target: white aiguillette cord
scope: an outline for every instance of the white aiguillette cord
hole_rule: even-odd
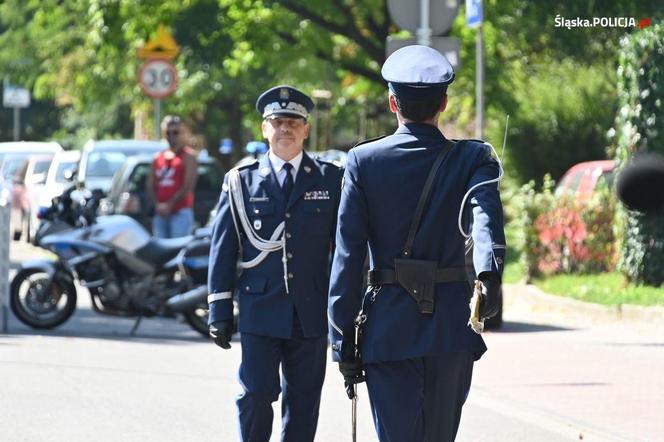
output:
[[[282,221],[275,229],[269,240],[267,240],[259,236],[249,221],[244,202],[242,186],[240,175],[238,169],[232,169],[229,173],[229,203],[234,225],[240,246],[240,252],[242,243],[239,228],[236,223],[238,218],[251,245],[261,252],[253,259],[249,261],[240,261],[239,265],[242,269],[255,267],[265,260],[268,254],[272,252],[283,251],[282,258],[285,285],[287,295],[289,292],[286,248],[286,240],[283,234],[285,227],[285,221]]]
[[[481,186],[499,182],[504,174],[502,156],[504,155],[509,121],[509,114],[506,117],[506,123],[501,156],[499,157],[495,149],[491,143],[483,142],[490,147],[495,156],[499,166],[499,173],[497,178],[480,182],[471,187],[466,193],[463,198],[459,209],[458,222],[458,228],[461,234],[465,238],[470,238],[470,233],[465,232],[462,226],[462,217],[464,208],[468,197],[472,191]]]

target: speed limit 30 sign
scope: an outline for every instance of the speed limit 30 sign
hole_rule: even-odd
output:
[[[178,78],[176,69],[173,64],[167,60],[161,59],[152,59],[143,64],[139,72],[139,83],[144,92],[150,97],[159,99],[170,95],[176,90]]]

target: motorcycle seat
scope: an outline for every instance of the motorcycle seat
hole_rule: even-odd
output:
[[[184,236],[186,237],[163,239],[165,238],[151,238],[150,241],[136,252],[136,256],[156,266],[160,267],[173,258],[186,246],[191,243],[195,236]]]

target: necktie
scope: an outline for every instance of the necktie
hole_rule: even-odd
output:
[[[282,186],[282,190],[284,194],[286,202],[288,202],[294,186],[294,182],[293,175],[290,171],[293,169],[293,165],[287,162],[283,166],[283,168],[286,172],[286,176],[284,182]]]

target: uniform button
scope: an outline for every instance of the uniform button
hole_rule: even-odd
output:
[[[260,213],[260,210],[258,209],[254,209],[254,213],[256,214]]]
[[[293,273],[289,273],[288,276],[289,279],[292,279],[294,277]]]
[[[294,258],[293,257],[293,255],[291,253],[287,253],[287,257],[290,259]]]
[[[321,212],[321,209],[320,208],[316,208],[316,212],[319,213]]]
[[[247,291],[251,290],[250,289],[250,286],[246,286],[245,289]]]
[[[288,211],[285,215],[286,218],[291,218],[291,215]]]
[[[290,233],[286,233],[286,238],[289,239],[291,238],[291,234]]]

